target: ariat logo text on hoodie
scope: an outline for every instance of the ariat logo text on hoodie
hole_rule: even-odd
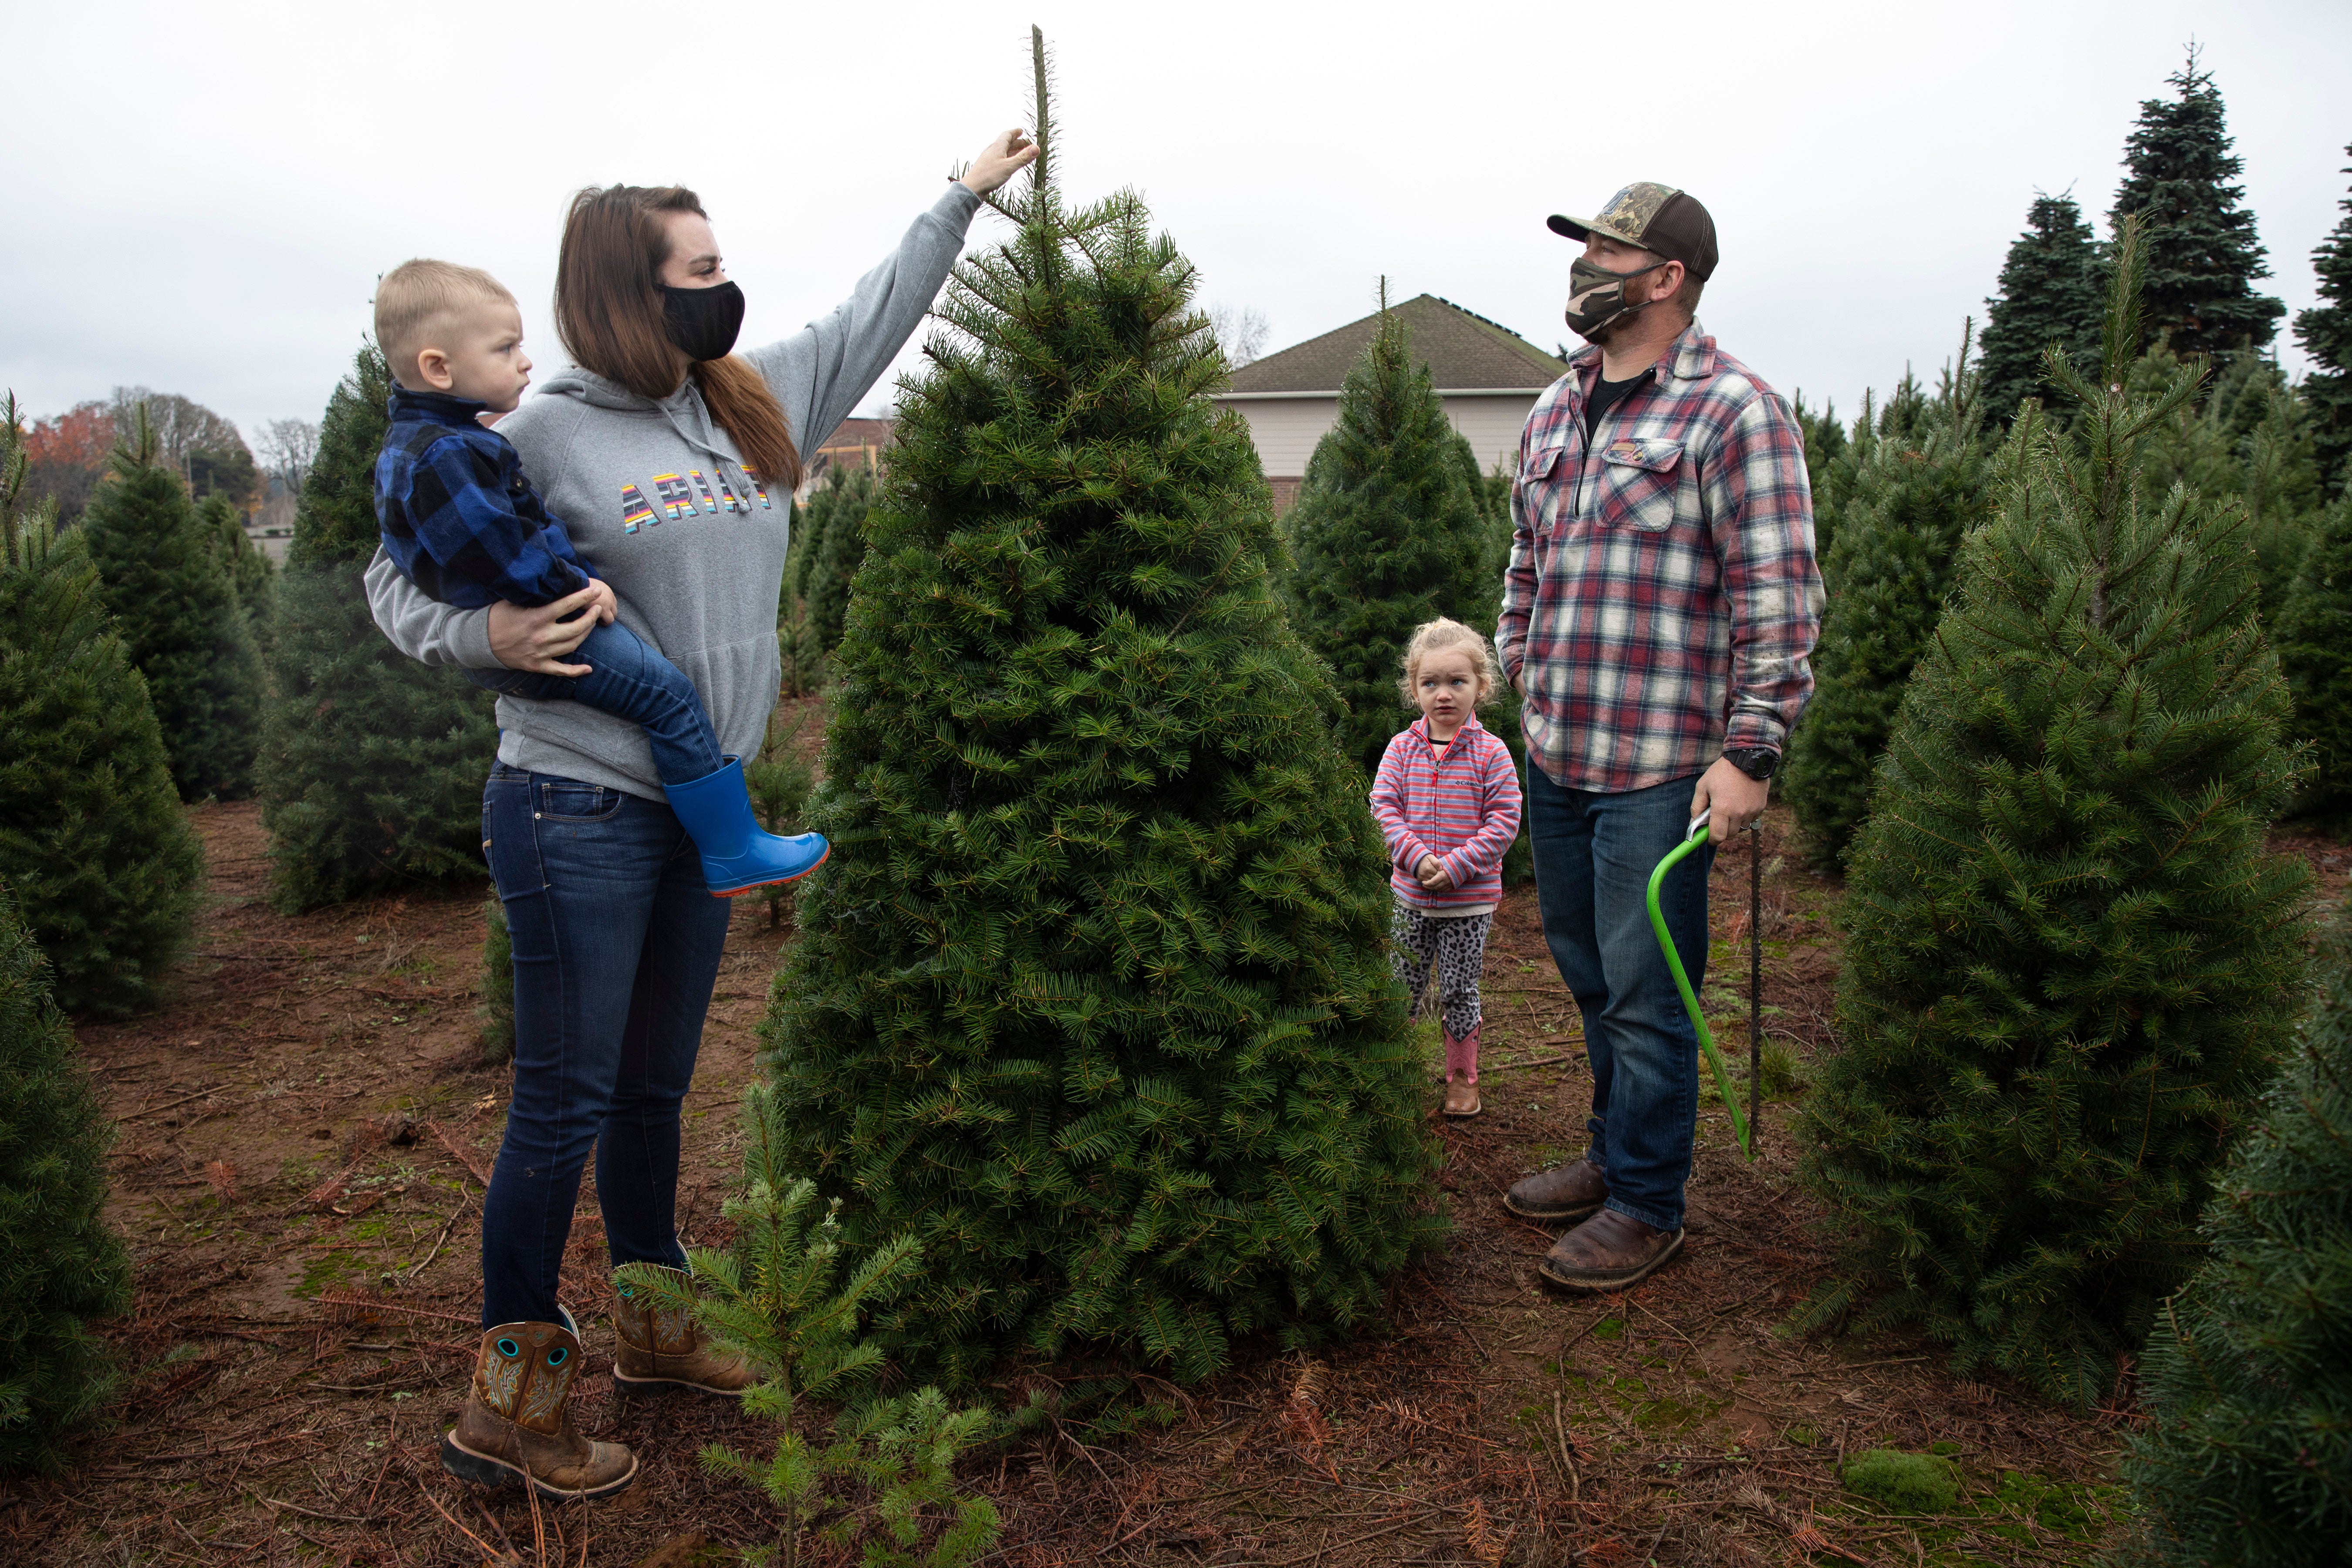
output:
[[[621,487],[620,505],[623,532],[635,535],[642,527],[707,514],[734,513],[748,514],[753,507],[734,492],[723,470],[717,474],[715,483],[699,470],[688,470],[686,475],[672,473],[654,476],[648,483],[655,498],[649,503],[645,490],[634,482],[624,482]],[[772,504],[759,472],[747,466],[742,469],[761,509],[772,510]]]

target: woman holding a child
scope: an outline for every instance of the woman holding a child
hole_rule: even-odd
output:
[[[555,297],[557,330],[577,368],[560,372],[497,427],[598,583],[535,609],[502,601],[467,610],[427,596],[381,551],[366,576],[375,620],[395,646],[425,663],[562,675],[585,673],[566,660],[599,619],[563,620],[608,591],[617,619],[689,677],[724,753],[756,754],[779,690],[775,612],[800,464],[865,397],[923,319],[957,256],[980,200],[1034,158],[1034,148],[1015,131],[994,139],[837,309],[794,336],[738,356],[731,351],[743,308],[699,202],[685,188],[609,187],[579,193],[562,235]],[[712,894],[696,845],[669,805],[643,727],[585,703],[501,695],[499,753],[484,794],[483,844],[513,935],[516,1037],[512,1103],[483,1213],[483,1335],[470,1396],[441,1453],[452,1473],[490,1485],[525,1481],[555,1497],[602,1495],[629,1485],[638,1466],[625,1446],[586,1440],[568,1418],[568,1396],[583,1357],[577,1325],[556,1300],[558,1274],[589,1149],[612,1261],[684,1267],[674,1225],[681,1114],[732,908]],[[707,1345],[689,1314],[632,1300],[625,1286],[616,1301],[614,1382],[619,1392],[740,1394],[753,1374]]]

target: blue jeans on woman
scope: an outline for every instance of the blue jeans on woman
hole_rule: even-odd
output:
[[[1647,917],[1645,890],[1655,865],[1685,838],[1697,776],[1619,794],[1562,789],[1531,763],[1525,770],[1526,817],[1533,848],[1539,907],[1548,946],[1580,1009],[1593,1080],[1591,1157],[1606,1173],[1608,1207],[1669,1233],[1681,1228],[1695,1133],[1698,1084],[1697,1040]],[[1695,991],[1702,987],[1707,951],[1706,893],[1712,845],[1684,860],[1661,887],[1660,906]]]
[[[467,671],[473,683],[500,694],[541,700],[574,700],[641,727],[648,738],[657,776],[665,785],[683,785],[707,777],[726,765],[712,727],[695,685],[665,655],[618,622],[596,626],[564,662],[590,665],[592,674],[577,677],[502,668]]]
[[[557,1321],[558,1278],[588,1151],[595,1150],[597,1195],[612,1260],[684,1266],[674,1222],[682,1112],[732,909],[709,892],[698,851],[667,806],[604,787],[498,765],[485,788],[482,838],[512,939],[516,1041],[511,1103],[482,1218],[483,1324]]]

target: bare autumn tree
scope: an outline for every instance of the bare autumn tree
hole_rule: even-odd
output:
[[[320,440],[320,427],[316,423],[298,418],[270,420],[261,426],[256,448],[265,472],[281,481],[288,492],[299,494],[316,456]]]
[[[247,500],[258,476],[251,452],[234,422],[181,394],[161,393],[141,386],[115,388],[111,397],[112,412],[118,430],[136,429],[138,406],[143,403],[156,437],[159,461],[177,473],[197,496],[219,491],[242,503]]]
[[[1265,316],[1255,308],[1217,304],[1206,308],[1213,338],[1223,350],[1229,366],[1237,370],[1261,357],[1270,330]]]

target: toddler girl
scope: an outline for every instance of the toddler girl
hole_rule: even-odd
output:
[[[1419,626],[1406,647],[1401,687],[1424,716],[1389,742],[1370,798],[1392,862],[1397,969],[1412,995],[1416,1018],[1433,968],[1445,1045],[1447,1116],[1477,1115],[1476,1058],[1484,948],[1501,892],[1500,866],[1520,826],[1522,795],[1504,742],[1481,727],[1474,710],[1496,693],[1500,676],[1486,638],[1461,622],[1442,618]]]

